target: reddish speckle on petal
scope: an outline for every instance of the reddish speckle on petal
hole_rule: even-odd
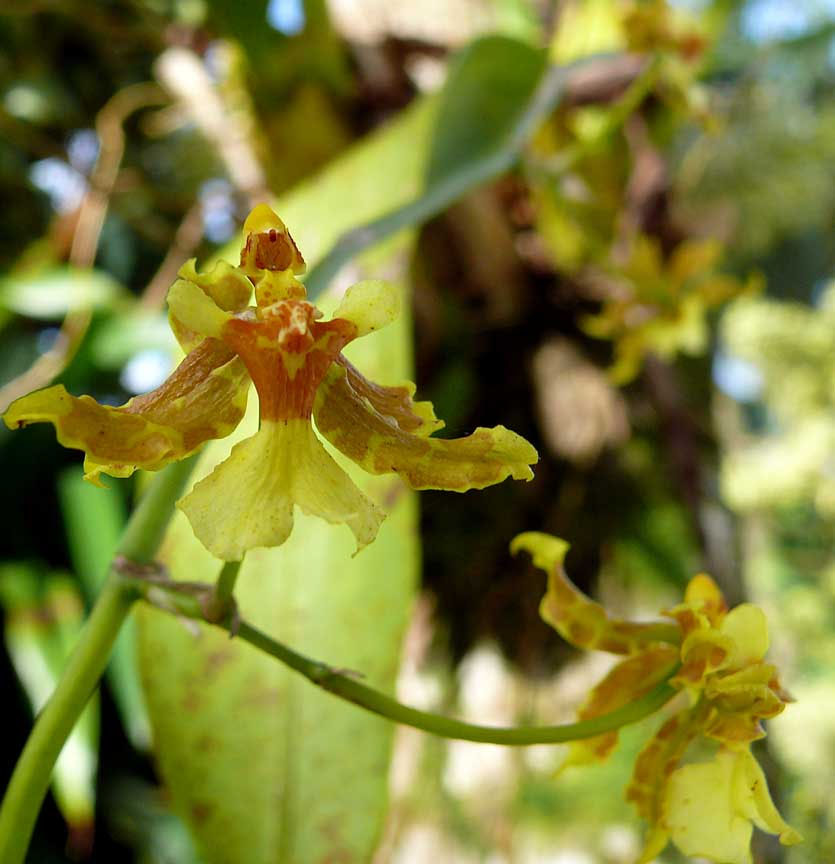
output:
[[[326,322],[316,321],[321,313],[309,302],[296,300],[286,300],[269,307],[269,314],[259,319],[241,317],[232,319],[225,325],[223,339],[242,359],[258,392],[261,420],[284,420],[311,417],[316,392],[328,369],[342,349],[356,334],[356,327],[346,320],[336,319]]]

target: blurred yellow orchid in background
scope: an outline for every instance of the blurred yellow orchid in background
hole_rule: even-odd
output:
[[[679,353],[698,355],[703,353],[708,343],[708,312],[735,296],[757,294],[762,289],[762,279],[754,275],[743,281],[718,271],[722,248],[717,242],[691,240],[677,246],[666,257],[659,242],[645,235],[638,235],[634,240],[627,261],[599,273],[596,278],[603,294],[603,304],[599,313],[586,316],[581,320],[581,328],[591,337],[611,340],[614,345],[614,362],[608,373],[616,385],[625,385],[638,376],[647,353],[652,352],[668,360]]]
[[[529,551],[535,565],[548,573],[548,588],[540,606],[540,615],[570,643],[585,650],[601,650],[626,656],[592,690],[579,711],[580,720],[599,716],[638,699],[675,670],[668,682],[683,693],[673,704],[678,708],[639,754],[626,795],[650,826],[640,864],[649,862],[672,840],[685,854],[698,855],[723,864],[751,864],[750,841],[753,825],[779,836],[781,844],[801,843],[801,836],[783,821],[770,798],[765,777],[749,749],[752,742],[765,736],[761,721],[781,713],[791,699],[780,686],[776,667],[763,661],[769,644],[766,618],[760,607],[746,602],[729,611],[718,585],[708,576],[700,573],[688,583],[683,602],[662,614],[671,621],[637,622],[617,620],[573,585],[564,572],[563,561],[569,546],[565,541],[539,532],[527,532],[514,538],[510,552]],[[565,764],[580,764],[607,758],[617,745],[617,732],[573,743]],[[680,765],[690,745],[700,738],[720,744],[713,760]]]
[[[348,290],[330,321],[307,299],[304,286],[296,277],[306,266],[283,222],[265,205],[256,206],[246,221],[240,267],[220,261],[212,270],[199,274],[192,259],[183,266],[168,295],[170,325],[187,356],[161,387],[115,408],[98,404],[89,396],[73,397],[59,384],[12,402],[3,419],[11,429],[37,422],[52,422],[62,445],[85,451],[85,477],[97,483],[101,473],[124,478],[138,468],[156,470],[193,452],[208,440],[229,435],[243,418],[250,381],[259,397],[260,427],[255,435],[235,445],[229,457],[179,502],[201,543],[223,560],[240,560],[250,548],[283,544],[292,530],[294,505],[329,522],[348,524],[360,549],[372,541],[385,514],[360,491],[323,447],[313,430],[311,417],[326,439],[371,474],[396,472],[414,489],[434,488],[460,491],[492,485],[510,477],[529,480],[538,454],[526,440],[503,427],[481,428],[462,439],[433,439],[428,436],[443,426],[427,402],[413,402],[414,385],[380,386],[365,379],[340,352],[349,342],[389,324],[398,314],[399,296],[394,287],[379,281],[362,281]],[[248,305],[254,288],[255,306]]]

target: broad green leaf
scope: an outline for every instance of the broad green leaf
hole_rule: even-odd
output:
[[[73,580],[62,574],[43,575],[35,566],[23,563],[9,563],[0,568],[0,603],[4,612],[4,642],[15,671],[35,715],[39,712],[53,692],[83,625],[84,606]],[[98,698],[94,698],[87,705],[62,749],[54,769],[52,787],[56,802],[70,829],[70,845],[79,854],[89,853],[95,810],[95,780],[98,762],[99,712]]]
[[[393,725],[322,692],[253,649],[207,627],[197,636],[169,616],[145,607],[140,615],[140,654],[158,764],[177,810],[189,824],[208,864],[287,864],[291,862],[367,862],[373,854],[385,813]],[[375,542],[354,558],[350,530],[297,514],[292,538],[280,549],[252,551],[243,566],[236,591],[244,618],[316,658],[361,672],[376,687],[392,691],[398,666],[399,650],[417,575],[418,551],[415,498],[396,478],[366,476],[342,461],[354,479],[390,513]],[[417,192],[424,161],[415,141],[425,137],[429,113],[423,107],[411,111],[276,206],[307,258],[315,260],[329,242],[357,220],[369,219]],[[407,314],[398,323],[356,343],[350,357],[367,375],[388,384],[401,381],[409,371],[411,352]],[[177,513],[160,554],[176,579],[211,581],[221,567],[193,537],[184,516]],[[363,259],[355,276],[402,277],[412,238],[402,235]],[[233,437],[208,446],[196,474],[204,474],[257,426],[257,403],[252,398],[248,417]]]
[[[78,466],[65,470],[59,478],[58,491],[72,564],[89,599],[97,596],[115,554],[126,519],[124,502],[116,489],[100,490],[83,479],[83,470]],[[118,708],[123,727],[132,744],[143,750],[150,745],[150,727],[138,673],[135,624],[132,616],[122,627],[113,650],[107,672],[107,680]]]
[[[126,296],[121,284],[102,271],[76,269],[65,267],[44,272],[15,274],[0,280],[0,307],[31,318],[48,320],[59,319],[72,310],[90,307],[109,307]]]
[[[356,215],[349,230],[341,229],[336,242],[305,280],[313,298],[326,289],[337,272],[357,254],[402,229],[424,223],[472,189],[500,175],[514,165],[519,152],[542,118],[552,109],[561,96],[562,70],[554,69],[545,76],[546,54],[525,43],[506,36],[488,36],[471,43],[459,56],[440,95],[420,101],[409,116],[431,115],[431,130],[419,124],[419,135],[407,143],[399,157],[406,160],[406,171],[417,154],[422,161],[427,134],[431,136],[422,184],[407,198],[400,197],[406,186],[401,184],[384,210],[377,210],[373,216]]]
[[[474,42],[463,51],[450,70],[449,79],[442,93],[426,174],[427,189],[447,181],[456,174],[471,174],[481,162],[493,158],[510,144],[515,132],[528,111],[531,100],[545,69],[546,53],[528,44],[506,36],[488,36]]]

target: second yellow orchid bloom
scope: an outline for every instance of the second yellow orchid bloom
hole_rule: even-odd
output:
[[[640,864],[647,864],[672,840],[685,854],[698,855],[723,864],[751,864],[750,841],[754,825],[778,836],[782,844],[800,843],[802,838],[780,817],[770,797],[764,775],[749,749],[751,743],[765,735],[761,721],[779,715],[791,699],[780,686],[776,668],[764,660],[769,644],[766,618],[760,607],[746,602],[729,611],[721,591],[710,577],[701,573],[690,580],[682,603],[663,613],[667,621],[634,622],[615,619],[571,583],[562,566],[569,545],[556,537],[532,531],[515,537],[510,551],[528,550],[536,566],[548,573],[548,588],[540,607],[541,616],[568,641],[581,649],[605,651],[625,656],[591,691],[578,714],[584,720],[615,710],[643,696],[679,666],[669,683],[687,695],[684,705],[666,721],[638,756],[626,795],[650,826]],[[617,744],[616,731],[573,743],[566,764],[580,764],[607,758]],[[689,747],[700,737],[720,748],[712,761],[682,765]]]

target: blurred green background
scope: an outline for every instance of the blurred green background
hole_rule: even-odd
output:
[[[419,397],[432,400],[450,435],[501,423],[528,437],[542,454],[535,481],[466,494],[420,493],[420,585],[407,574],[384,599],[388,644],[379,674],[409,703],[484,723],[566,722],[606,662],[571,650],[537,617],[543,576],[506,549],[520,530],[547,530],[571,542],[567,570],[576,583],[624,614],[649,615],[672,603],[695,571],[710,571],[732,602],[760,602],[770,617],[773,656],[798,703],[773,722],[759,751],[779,805],[808,841],[789,850],[757,838],[757,862],[835,861],[835,807],[830,788],[835,742],[835,10],[832,0],[647,0],[411,0],[133,0],[22,0],[0,5],[0,404],[55,381],[114,405],[156,386],[178,359],[164,316],[164,293],[187,258],[235,257],[239,227],[253,201],[273,197],[306,258],[325,262],[317,286],[337,291],[362,275],[396,279],[412,297],[411,315],[375,363],[413,366]],[[152,741],[159,718],[158,669],[139,668],[133,628],[123,633],[104,685],[65,750],[32,847],[31,861],[133,861],[153,864],[338,861],[622,864],[637,855],[642,827],[621,797],[633,759],[655,721],[628,731],[611,763],[554,777],[560,748],[513,750],[441,741],[405,728],[383,741],[373,769],[381,791],[337,818],[369,824],[348,852],[275,842],[261,857],[244,848],[220,858],[163,759],[161,781]],[[0,672],[7,730],[0,745],[0,776],[9,777],[36,710],[48,696],[106,570],[139,481],[111,481],[107,493],[82,482],[79,453],[59,448],[49,427],[0,432],[0,598],[5,626]],[[373,243],[359,259],[325,256],[341,234],[402,207],[399,220],[374,222]],[[352,643],[350,624],[335,620],[328,651]],[[253,833],[271,820],[268,813],[248,815]]]

